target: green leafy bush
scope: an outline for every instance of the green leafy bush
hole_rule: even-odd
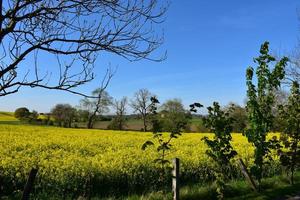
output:
[[[289,59],[285,57],[274,64],[274,69],[270,70],[270,65],[277,60],[269,54],[269,43],[265,42],[261,47],[260,52],[260,56],[254,59],[254,60],[258,65],[255,71],[251,66],[248,68],[246,73],[247,93],[247,103],[246,110],[247,108],[249,126],[244,133],[250,143],[254,144],[254,164],[251,168],[251,173],[257,178],[259,185],[260,185],[263,174],[265,161],[267,158],[270,159],[270,150],[273,146],[273,142],[267,141],[267,134],[271,129],[274,117],[272,112],[275,97],[274,93],[280,86],[280,84],[284,77],[284,69]],[[257,80],[253,80],[254,72],[256,73]]]

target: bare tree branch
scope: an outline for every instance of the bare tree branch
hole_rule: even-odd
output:
[[[94,64],[96,59],[101,52],[106,52],[120,56],[131,61],[146,59],[157,61],[165,60],[165,55],[156,58],[152,56],[152,52],[159,48],[163,41],[163,35],[159,32],[155,33],[154,26],[163,22],[168,3],[162,3],[157,0],[62,0],[25,0],[7,1],[0,0],[0,97],[17,92],[22,87],[36,87],[66,91],[84,96],[89,96],[76,91],[75,88],[94,79]],[[46,61],[38,58],[48,59],[55,58],[58,63],[51,63],[51,67],[45,65]]]
[[[290,84],[294,82],[295,81],[299,83],[300,83],[300,48],[299,50],[300,46],[299,44],[298,47],[294,49],[294,50],[290,55],[289,57],[290,61],[288,66],[286,70],[286,79]]]
[[[91,102],[93,106],[92,107],[93,111],[89,114],[87,128],[92,129],[97,115],[98,114],[102,114],[103,103],[105,107],[107,103],[108,104],[110,104],[109,95],[105,93],[108,86],[111,80],[115,73],[110,67],[109,69],[107,69],[106,73],[101,83],[101,85],[98,89],[93,92],[94,93],[92,94],[97,96],[97,98],[95,101]]]
[[[125,128],[126,124],[126,117],[125,119],[126,109],[128,101],[126,97],[123,97],[123,98],[119,100],[115,100],[112,104],[115,110],[115,114],[116,114],[112,121],[110,125],[112,127],[110,127],[111,129],[122,130]]]
[[[143,129],[145,133],[148,129],[147,130],[148,124],[148,117],[150,113],[150,109],[152,105],[151,98],[153,96],[155,96],[146,89],[140,89],[134,94],[134,98],[131,102],[130,106],[134,109],[134,112],[139,114],[142,117],[143,123],[144,128]]]

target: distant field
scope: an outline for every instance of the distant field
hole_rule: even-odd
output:
[[[10,112],[1,112],[0,110],[0,121],[19,121],[14,117],[14,113]]]
[[[19,120],[14,117],[14,113],[12,112],[6,112],[0,111],[0,124],[19,124],[20,122]],[[128,130],[139,131],[143,129],[143,121],[140,119],[129,119],[126,123],[125,130]],[[199,129],[199,127],[198,126],[202,124],[202,120],[198,118],[193,118],[191,121],[190,127],[190,131],[193,132],[205,132],[205,130]],[[110,121],[96,121],[94,127],[96,129],[107,129],[107,128],[110,123]],[[78,122],[73,124],[73,125],[77,124],[76,125],[81,128],[86,128],[86,123],[78,123]],[[39,114],[38,119],[46,119],[46,116],[44,115],[40,115]],[[53,121],[55,120],[51,117],[50,119]]]
[[[0,111],[0,124],[19,124],[18,118],[17,120],[14,116],[14,113],[10,112],[4,112]]]
[[[68,129],[53,127],[48,127],[24,125],[0,125],[0,156],[1,164],[0,168],[1,176],[5,186],[4,191],[10,192],[23,189],[26,177],[30,169],[35,166],[39,168],[39,175],[36,185],[36,191],[44,191],[49,194],[63,195],[67,190],[69,194],[81,194],[85,189],[90,180],[93,183],[90,189],[95,193],[110,195],[147,190],[151,190],[156,184],[159,174],[157,168],[153,161],[157,156],[156,150],[152,148],[145,151],[141,151],[141,145],[147,140],[151,138],[151,133],[136,132],[130,131],[113,131],[78,129]],[[200,139],[204,136],[210,136],[213,134],[195,133],[186,133],[174,142],[173,150],[166,157],[170,159],[176,157],[181,158],[181,171],[183,183],[194,182],[202,182],[211,180],[211,170],[213,167],[212,163],[205,154],[206,146]],[[239,156],[243,158],[247,164],[252,163],[252,148],[245,138],[240,134],[233,134],[233,141],[234,147],[238,150]],[[276,169],[270,169],[271,174]]]
[[[125,129],[128,130],[134,130],[139,131],[143,129],[143,121],[141,120],[135,119],[131,119],[126,122],[126,124]],[[94,128],[99,129],[107,129],[107,128],[110,123],[110,121],[99,121],[95,122]],[[84,127],[84,128],[86,127],[86,123],[80,123],[80,127]]]
[[[143,129],[143,121],[139,119],[129,119],[126,123],[125,130],[130,130],[139,131]],[[202,120],[198,118],[192,118],[190,126],[191,132],[199,132],[199,129],[198,127],[201,123],[202,125]],[[110,123],[110,121],[99,121],[95,122],[94,128],[99,129],[107,129],[107,128]],[[86,127],[86,123],[78,123],[79,127],[85,128]],[[200,131],[202,131],[201,128]]]

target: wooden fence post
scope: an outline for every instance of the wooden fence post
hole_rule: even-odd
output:
[[[0,175],[0,196],[2,196],[2,186],[3,188],[2,181],[2,177]]]
[[[172,179],[172,186],[173,196],[173,200],[179,200],[179,169],[180,163],[178,158],[174,158],[173,161]]]
[[[36,177],[38,170],[39,169],[33,168],[32,168],[30,172],[26,183],[24,189],[21,200],[29,200],[30,196],[30,193],[33,187],[34,181]]]
[[[246,167],[246,166],[241,158],[240,160],[239,158],[239,165],[240,163],[241,170],[246,179],[247,180],[254,191],[257,191],[257,187],[254,180],[252,178]]]

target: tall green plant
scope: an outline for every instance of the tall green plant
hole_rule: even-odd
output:
[[[224,192],[227,180],[228,180],[232,170],[231,159],[235,157],[237,153],[233,148],[231,144],[232,137],[231,133],[233,129],[232,126],[233,119],[230,115],[231,109],[227,112],[222,111],[219,104],[216,102],[214,102],[212,107],[207,108],[208,112],[208,116],[202,120],[204,124],[213,134],[214,132],[214,137],[211,139],[207,137],[201,138],[206,144],[208,146],[208,150],[206,150],[206,154],[214,161],[215,165],[214,172],[215,180],[217,187],[218,198],[223,200],[224,196]],[[191,111],[196,111],[196,107],[199,107],[199,105],[193,104],[191,106]]]
[[[253,144],[255,148],[254,153],[254,164],[251,168],[251,173],[255,176],[258,181],[259,185],[260,185],[263,174],[263,167],[265,163],[265,159],[268,157],[273,144],[266,139],[267,134],[270,130],[274,117],[272,112],[272,108],[274,105],[274,91],[280,87],[280,83],[284,76],[284,69],[289,59],[285,57],[280,60],[276,62],[273,70],[270,69],[270,65],[277,60],[269,54],[269,43],[265,42],[261,47],[260,52],[260,56],[254,59],[254,62],[258,64],[258,65],[255,71],[252,67],[248,68],[246,73],[247,93],[247,97],[248,99],[246,108],[248,113],[248,119],[249,123],[248,127],[244,133],[247,138],[249,142]],[[253,81],[254,71],[256,74],[257,79]]]
[[[290,174],[290,180],[293,185],[294,183],[294,173],[296,169],[300,164],[300,149],[299,145],[300,135],[300,91],[298,82],[293,82],[291,89],[291,93],[288,99],[287,104],[279,107],[280,115],[285,125],[285,129],[281,135],[281,139],[285,147],[286,151],[280,151],[280,160],[283,166],[284,166],[289,170]]]
[[[144,150],[150,146],[155,146],[158,153],[158,157],[156,158],[155,158],[154,162],[159,165],[161,171],[160,172],[160,182],[164,184],[165,178],[165,172],[167,167],[170,162],[166,157],[167,153],[171,150],[172,146],[171,142],[180,136],[185,124],[181,122],[176,123],[176,124],[172,130],[169,134],[168,137],[164,137],[164,135],[162,132],[162,125],[159,119],[159,115],[157,112],[157,104],[159,104],[159,102],[155,97],[151,97],[151,103],[150,110],[151,116],[150,116],[152,124],[152,130],[153,134],[152,139],[145,142],[142,146],[142,150]]]

